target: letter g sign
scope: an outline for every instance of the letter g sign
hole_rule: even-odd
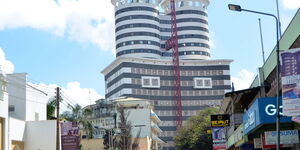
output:
[[[267,115],[271,116],[275,115],[277,110],[276,111],[276,106],[272,104],[270,104],[265,107],[265,111]],[[280,115],[282,115],[282,112],[280,112]],[[279,107],[282,108],[282,106]]]

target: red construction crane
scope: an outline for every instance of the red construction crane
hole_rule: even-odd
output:
[[[166,50],[173,48],[173,61],[174,79],[174,86],[175,90],[174,95],[175,105],[177,109],[176,114],[176,123],[177,129],[181,127],[182,125],[182,113],[181,86],[179,60],[178,40],[177,31],[176,17],[175,4],[175,0],[170,0],[171,12],[171,37],[166,43]]]

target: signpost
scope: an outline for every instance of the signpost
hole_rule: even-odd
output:
[[[61,123],[61,142],[62,150],[80,150],[80,141],[78,133],[79,131],[78,123],[76,122],[65,122]]]

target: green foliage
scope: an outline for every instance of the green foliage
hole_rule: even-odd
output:
[[[56,100],[54,99],[50,99],[47,104],[47,120],[51,120],[53,118],[55,110],[56,110]]]
[[[195,116],[190,117],[186,124],[180,129],[177,131],[177,135],[174,137],[175,145],[177,150],[199,150],[197,149],[204,150],[211,150],[212,148],[212,139],[211,134],[207,134],[207,130],[211,129],[210,128],[210,115],[215,114],[218,112],[218,108],[214,107],[208,107],[202,110]]]
[[[60,115],[61,118],[67,121],[74,122],[74,121],[78,122],[81,128],[87,133],[87,137],[89,138],[93,138],[93,127],[90,121],[88,121],[88,116],[92,114],[92,110],[88,109],[89,108],[83,109],[80,105],[76,104],[75,106],[68,105],[68,108],[72,111],[68,111],[62,112],[64,113]]]

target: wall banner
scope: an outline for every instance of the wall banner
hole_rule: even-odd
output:
[[[80,141],[79,134],[78,136],[79,130],[78,123],[76,122],[64,122],[62,123],[61,124],[61,146],[62,150],[80,150]]]
[[[283,98],[282,102],[283,106],[283,115],[286,116],[300,116],[300,49],[296,49],[292,50],[291,48],[291,50],[287,50],[280,53],[281,72],[282,90],[282,94]]]

